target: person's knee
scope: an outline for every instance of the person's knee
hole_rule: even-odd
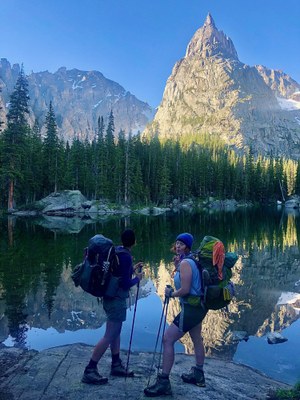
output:
[[[203,346],[203,341],[202,336],[197,336],[195,337],[194,338],[193,336],[192,341],[194,345],[194,347],[201,346]]]
[[[111,341],[111,339],[109,335],[105,334],[102,339],[103,343],[108,346],[109,346],[109,345]]]
[[[163,344],[165,347],[168,346],[174,346],[175,342],[176,342],[176,338],[175,338],[170,335],[164,335],[163,340]]]
[[[115,339],[116,338],[120,335],[122,327],[122,323],[111,321],[110,320],[108,325],[107,323],[107,326],[106,331],[104,336],[111,339]]]

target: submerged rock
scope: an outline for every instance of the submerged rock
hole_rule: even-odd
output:
[[[243,340],[247,342],[249,340],[249,336],[247,332],[245,331],[233,331],[231,337],[231,341],[234,342],[238,342],[243,341]]]
[[[286,342],[288,339],[282,336],[280,333],[276,332],[272,332],[267,335],[267,342],[270,344],[276,344]]]

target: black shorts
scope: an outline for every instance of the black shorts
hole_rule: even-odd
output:
[[[208,311],[206,307],[201,305],[195,306],[185,303],[184,303],[180,305],[182,307],[181,311],[175,318],[173,322],[179,329],[181,331],[186,333],[187,332],[202,322]]]

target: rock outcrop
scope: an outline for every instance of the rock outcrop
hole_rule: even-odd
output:
[[[110,377],[107,385],[100,386],[83,384],[80,380],[85,366],[90,358],[92,347],[79,344],[61,347],[45,350],[40,353],[33,351],[26,351],[14,348],[10,349],[4,348],[0,349],[0,398],[7,400],[29,400],[33,399],[48,400],[60,399],[73,400],[87,399],[92,400],[105,399],[109,400],[122,399],[129,399],[134,400],[147,398],[143,395],[143,390],[147,385],[149,376],[152,372],[151,385],[155,378],[156,370],[151,370],[153,355],[149,353],[133,353],[130,357],[130,366],[135,372],[135,377],[126,379],[117,377]],[[220,360],[207,358],[205,363],[206,387],[200,388],[194,385],[184,384],[180,378],[182,372],[189,369],[194,363],[194,357],[177,353],[175,363],[170,377],[174,399],[187,399],[218,400],[228,399],[243,400],[265,400],[270,390],[281,388],[288,389],[288,385],[273,380],[248,367]],[[99,367],[101,374],[106,375],[110,372],[110,359],[108,351],[104,356]],[[127,359],[127,355],[122,352],[123,361]],[[162,399],[166,396],[161,396],[156,399]]]

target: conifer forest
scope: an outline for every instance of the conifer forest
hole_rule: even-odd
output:
[[[54,106],[50,103],[44,123],[45,134],[41,135],[41,127],[37,122],[31,127],[28,122],[29,108],[28,83],[22,69],[11,95],[6,127],[2,122],[0,126],[0,182],[1,188],[0,209],[10,209],[28,206],[53,192],[68,189],[73,190],[78,189],[89,199],[105,200],[116,204],[139,205],[156,205],[167,206],[174,198],[183,201],[193,198],[205,199],[211,196],[220,199],[231,199],[260,202],[279,200],[284,196],[300,193],[300,161],[273,157],[253,156],[250,149],[247,154],[238,154],[221,142],[219,138],[209,134],[198,137],[192,133],[188,139],[161,140],[157,131],[150,137],[144,137],[140,134],[126,136],[124,131],[115,132],[113,110],[105,127],[103,116],[99,116],[93,141],[81,141],[75,137],[72,143],[66,142],[59,138]]]

